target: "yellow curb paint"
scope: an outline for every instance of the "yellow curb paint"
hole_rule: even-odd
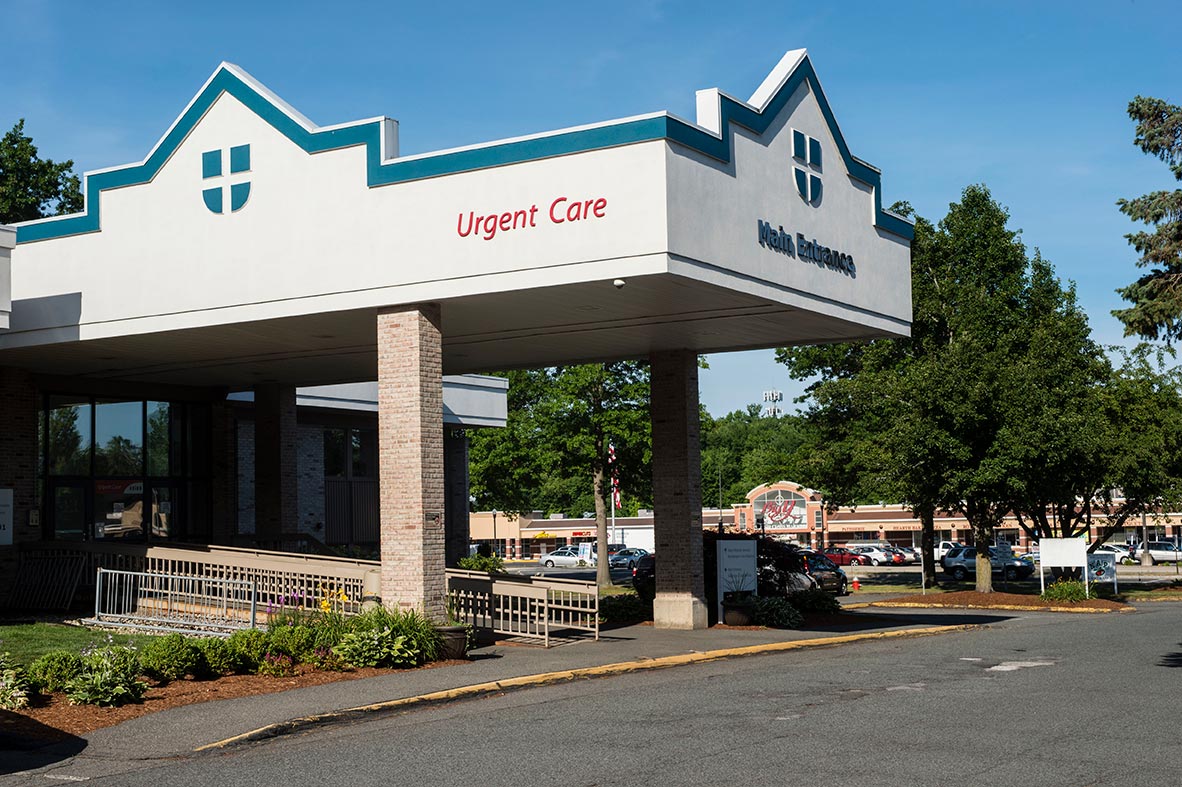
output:
[[[195,748],[194,753],[218,749],[279,733],[283,730],[297,728],[370,712],[394,710],[421,704],[453,700],[516,688],[537,686],[583,678],[598,677],[705,662],[727,658],[844,644],[869,640],[925,636],[980,628],[974,623],[869,633],[762,644],[630,661],[592,667],[543,673],[477,684],[299,718],[266,726]]]
[[[1013,605],[948,605],[906,602],[872,602],[867,606],[876,606],[886,608],[950,609],[996,610],[1007,611],[1044,611],[1089,614],[1102,614],[1114,612],[1120,613],[1132,611],[1132,607],[1118,610],[1106,609],[1082,608],[1072,608],[1049,606],[1038,607]]]

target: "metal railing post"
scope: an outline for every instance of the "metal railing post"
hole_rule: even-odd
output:
[[[95,612],[95,618],[100,620],[100,607],[103,589],[103,576],[104,570],[100,567],[97,572],[96,581]]]
[[[250,628],[253,629],[257,627],[257,580],[251,580],[250,597]]]

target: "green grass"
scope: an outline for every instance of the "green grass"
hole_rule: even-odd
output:
[[[624,585],[613,585],[599,588],[599,593],[600,597],[623,595],[635,593],[631,583]]]
[[[107,643],[108,632],[62,624],[41,622],[30,624],[0,624],[0,652],[10,652],[18,663],[27,665],[37,657],[52,650],[65,649],[77,653],[86,648]],[[124,645],[130,642],[138,648],[155,638],[149,635],[125,633],[111,633],[114,644]]]

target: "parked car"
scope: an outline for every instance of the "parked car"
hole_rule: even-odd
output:
[[[655,597],[655,555],[650,553],[639,558],[632,569],[632,584],[638,595],[643,599],[651,599]]]
[[[933,553],[935,562],[939,563],[943,566],[943,558],[951,549],[958,548],[963,548],[963,544],[957,541],[945,540],[941,540],[934,546]]]
[[[1113,554],[1117,563],[1126,564],[1130,564],[1134,562],[1130,548],[1122,544],[1106,543],[1101,545],[1094,550],[1094,554]]]
[[[944,570],[958,581],[963,581],[976,572],[977,551],[975,547],[959,547],[951,550],[944,556]],[[1002,556],[997,550],[989,548],[992,573],[1000,573],[1008,580],[1026,579],[1034,572],[1034,565],[1028,561],[1017,558],[1012,555]]]
[[[892,553],[886,552],[883,548],[877,547],[859,547],[854,550],[857,554],[864,555],[872,566],[902,564],[902,557],[896,560],[896,556]]]
[[[900,546],[901,547],[896,547],[905,557],[908,563],[912,564],[916,564],[920,563],[922,559],[922,555],[920,550],[914,547]]]
[[[840,566],[849,565],[866,565],[870,563],[869,557],[853,552],[853,551],[843,547],[830,546],[824,550],[822,554],[834,563]]]
[[[647,550],[640,548],[623,548],[609,556],[609,566],[614,568],[617,567],[624,567],[632,569],[640,558],[649,554]]]
[[[823,554],[812,550],[800,550],[800,554],[804,561],[805,572],[809,575],[820,589],[839,595],[849,595],[847,576],[843,570]]]
[[[580,563],[579,551],[577,546],[572,545],[565,545],[549,553],[544,554],[538,559],[539,564],[545,567],[568,566],[566,567],[578,566]],[[588,565],[595,565],[594,553],[590,560],[585,562]]]
[[[913,564],[919,562],[919,558],[913,551],[908,548],[895,546],[888,551],[899,558],[903,564]]]
[[[1148,547],[1151,563],[1155,564],[1159,562],[1178,562],[1182,561],[1182,552],[1174,542],[1166,541],[1148,541]],[[1131,553],[1130,555],[1135,562],[1140,560],[1140,544]]]

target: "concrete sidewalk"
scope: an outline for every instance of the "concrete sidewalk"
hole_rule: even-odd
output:
[[[381,712],[381,704],[447,692],[446,698],[510,689],[513,684],[528,685],[707,660],[780,651],[798,647],[834,646],[864,639],[933,634],[1001,620],[1009,615],[959,610],[887,611],[849,612],[847,623],[804,630],[748,630],[717,628],[695,631],[660,630],[648,624],[604,629],[599,640],[580,639],[546,649],[538,645],[503,642],[473,650],[470,661],[462,665],[407,671],[366,679],[337,682],[270,694],[189,705],[147,715],[89,734],[72,742],[24,752],[5,752],[5,758],[20,757],[0,773],[55,766],[53,773],[68,773],[70,759],[106,762],[112,772],[131,769],[133,761],[173,758],[356,715],[339,712],[374,705],[365,712]]]

